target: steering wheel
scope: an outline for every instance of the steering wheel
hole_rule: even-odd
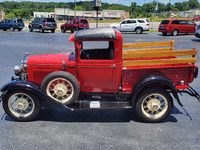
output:
[[[80,57],[81,55],[83,59],[90,59],[89,54],[88,52],[87,54],[85,50],[81,50],[80,53]]]

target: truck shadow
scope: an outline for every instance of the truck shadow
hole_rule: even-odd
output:
[[[53,108],[42,108],[40,112],[40,113],[35,120],[40,121],[44,121],[63,122],[103,122],[101,123],[110,122],[128,122],[132,121],[137,122],[141,122],[134,111],[131,110],[133,109],[118,109],[92,110],[76,110],[72,111],[63,109]],[[171,114],[168,118],[161,122],[161,123],[170,122],[177,122],[177,119],[172,115],[175,114],[183,114],[178,108],[174,106],[174,108]],[[4,119],[8,121],[14,121],[13,119],[6,115]]]
[[[191,41],[196,42],[200,42],[200,39],[191,39]]]

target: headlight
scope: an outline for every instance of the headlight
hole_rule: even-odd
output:
[[[27,52],[26,55],[23,59],[21,63],[21,66],[15,66],[15,67],[14,71],[16,76],[25,76],[22,74],[26,74],[27,72],[27,62],[29,55]]]
[[[21,70],[21,66],[15,66],[15,67],[14,71],[16,76],[20,76],[20,75],[22,71]]]

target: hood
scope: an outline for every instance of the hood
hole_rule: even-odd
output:
[[[50,66],[48,65],[55,66],[62,66],[64,61],[65,63],[66,61],[66,65],[70,65],[70,66],[75,64],[75,53],[73,52],[69,52],[65,53],[53,54],[39,55],[29,56],[27,63],[27,65],[46,65]]]

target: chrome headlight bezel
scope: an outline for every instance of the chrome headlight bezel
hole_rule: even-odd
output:
[[[29,55],[30,54],[26,53],[25,56],[21,62],[21,66],[17,65],[15,67],[14,72],[16,76],[24,76],[22,75],[27,73],[27,62]]]

